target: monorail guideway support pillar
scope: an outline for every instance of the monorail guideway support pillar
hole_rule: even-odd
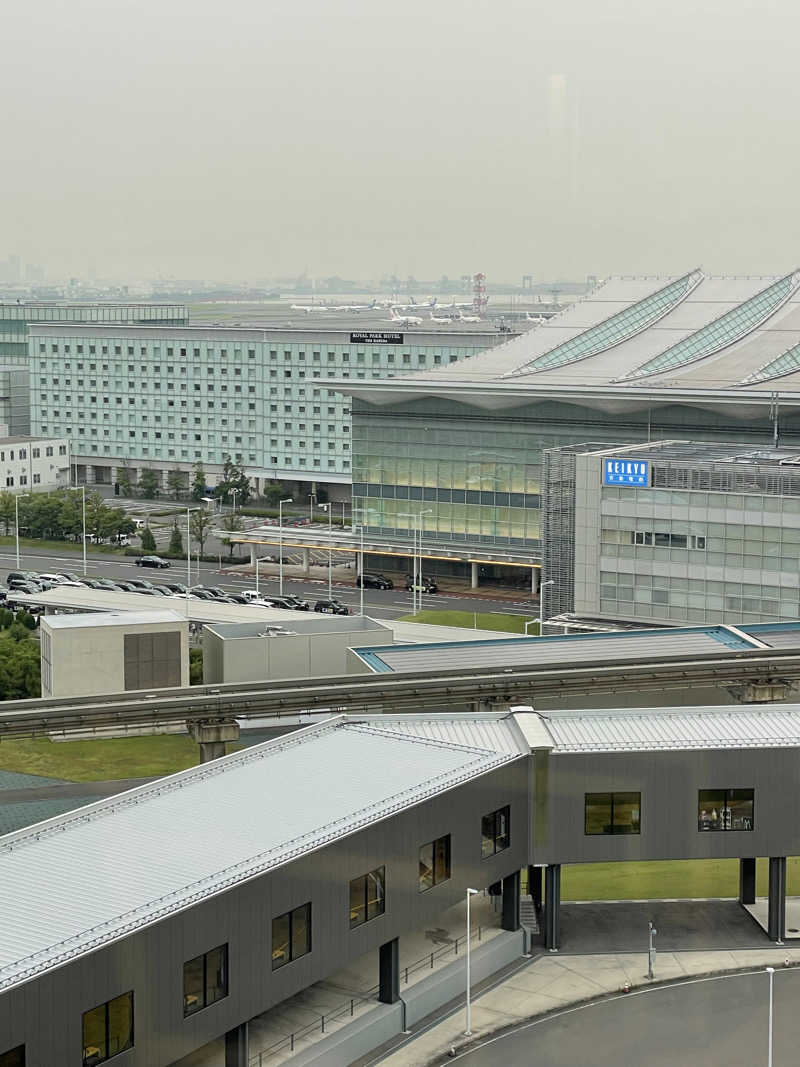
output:
[[[225,1067],[248,1067],[249,1063],[248,1023],[246,1022],[226,1032],[225,1037]]]
[[[190,734],[200,747],[200,763],[206,763],[226,755],[226,742],[239,740],[240,734],[240,726],[234,719],[220,719],[218,720],[199,720],[188,724]]]

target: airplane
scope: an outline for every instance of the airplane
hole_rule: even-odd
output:
[[[545,323],[548,320],[543,316],[532,316],[526,311],[526,321],[532,323],[540,325]]]
[[[438,317],[434,315],[432,309],[429,313],[429,320],[437,324],[441,324],[452,325],[452,319],[448,317]]]
[[[482,320],[480,316],[474,315],[465,315],[461,311],[459,314],[459,321],[466,323],[480,323]]]
[[[327,307],[320,305],[293,305],[290,306],[290,310],[297,311],[301,311],[306,314],[313,312],[327,312],[333,309],[328,309]]]
[[[390,308],[390,320],[383,320],[406,326],[419,325],[423,325],[423,319],[420,317],[407,315],[401,316],[397,315],[395,308]]]

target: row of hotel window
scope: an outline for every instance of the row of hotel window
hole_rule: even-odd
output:
[[[134,993],[130,991],[84,1013],[82,1019],[83,1067],[93,1067],[132,1047],[134,1043]],[[228,945],[224,944],[183,963],[183,1014],[188,1017],[228,996]],[[272,919],[272,969],[276,970],[308,954],[312,946],[312,903],[308,902]],[[385,913],[386,875],[383,866],[349,881],[349,926],[355,928]],[[418,884],[419,892],[425,892],[451,878],[451,836],[446,835],[419,847]],[[507,806],[481,817],[481,856],[487,859],[510,846],[510,810]],[[24,1067],[24,1045],[0,1055],[0,1067]]]
[[[590,836],[608,834],[641,834],[641,793],[636,792],[585,793],[585,834]],[[749,831],[754,829],[754,789],[709,789],[698,791],[698,831]]]

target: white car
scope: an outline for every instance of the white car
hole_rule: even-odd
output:
[[[41,580],[49,582],[55,585],[73,585],[79,583],[72,583],[62,575],[53,573],[42,573],[37,576]]]

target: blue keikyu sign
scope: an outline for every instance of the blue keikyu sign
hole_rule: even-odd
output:
[[[649,483],[649,461],[618,458],[604,458],[603,463],[603,485],[616,486],[647,487]]]

